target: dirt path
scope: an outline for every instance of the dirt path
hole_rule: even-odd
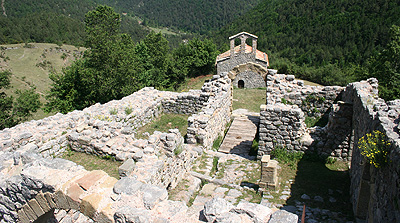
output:
[[[7,16],[5,8],[4,4],[5,6],[5,0],[2,0],[1,6],[3,11],[3,14],[6,18]]]

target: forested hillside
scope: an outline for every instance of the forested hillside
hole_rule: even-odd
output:
[[[119,9],[127,13],[132,13],[144,19],[146,24],[153,26],[175,27],[175,28],[187,31],[199,33],[206,33],[211,30],[215,30],[232,21],[252,8],[257,5],[260,0],[221,0],[217,1],[211,0],[145,0],[128,0],[122,1],[100,0],[106,3],[113,6],[118,10]]]
[[[318,0],[263,0],[260,4],[241,17],[214,34],[214,39],[217,45],[224,51],[228,48],[227,37],[242,31],[246,31],[259,36],[258,48],[270,54],[271,65],[281,69],[285,72],[293,72],[297,75],[325,84],[344,84],[349,81],[355,66],[363,65],[365,61],[382,49],[389,40],[389,30],[392,25],[400,25],[400,0],[382,0],[378,1],[372,0]],[[336,73],[326,73],[333,68]]]
[[[0,7],[0,44],[19,43],[23,42],[62,43],[77,45],[82,46],[84,43],[84,17],[87,12],[94,9],[98,3],[94,0],[37,0],[33,1],[23,0],[14,1],[8,0],[4,0],[4,9]],[[132,38],[136,41],[141,39],[148,34],[148,31],[139,25],[136,20],[130,17],[122,17],[121,27],[123,32],[130,34]]]

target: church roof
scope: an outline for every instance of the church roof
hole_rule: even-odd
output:
[[[256,59],[266,62],[269,64],[268,55],[262,51],[256,50]],[[218,55],[216,60],[217,62],[225,59],[230,57],[230,50],[229,50],[225,52],[219,55]],[[251,53],[252,51],[252,46],[250,46],[246,44],[245,47],[245,53]],[[235,55],[236,54],[238,54],[240,49],[240,45],[239,45],[234,48]]]

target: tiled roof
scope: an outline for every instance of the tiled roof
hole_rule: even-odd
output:
[[[256,59],[267,62],[269,65],[268,55],[262,51],[256,50]],[[217,62],[219,61],[227,58],[230,57],[230,50],[227,51],[217,56]],[[245,49],[245,53],[251,53],[252,51],[252,46],[250,46],[246,44]],[[234,48],[235,55],[236,54],[238,54],[240,49],[240,45],[239,45]]]

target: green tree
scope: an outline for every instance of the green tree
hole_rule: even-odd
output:
[[[180,69],[174,69],[175,65],[169,49],[168,42],[161,34],[152,32],[142,41],[136,44],[132,40],[130,36],[126,34],[120,34],[119,29],[119,15],[114,12],[113,9],[107,6],[99,6],[93,11],[89,12],[86,16],[86,45],[89,49],[84,54],[83,58],[77,61],[69,67],[63,70],[62,74],[51,74],[50,77],[53,82],[50,91],[47,95],[48,102],[46,105],[46,111],[56,110],[64,113],[76,109],[82,109],[97,102],[104,103],[114,99],[119,99],[132,93],[146,86],[156,87],[160,89],[165,89],[176,88],[185,75]]]
[[[394,24],[390,30],[390,34],[391,40],[381,52],[376,56],[369,60],[367,67],[365,77],[374,77],[378,79],[379,83],[379,96],[386,100],[392,100],[400,98],[400,38],[400,27],[395,25]]]
[[[195,38],[187,42],[186,44],[182,44],[176,49],[174,53],[175,59],[177,61],[178,65],[187,69],[188,76],[193,77],[201,75],[206,75],[214,71],[215,67],[214,65],[216,57],[219,53],[217,49],[215,44],[211,41],[207,39],[203,41]]]
[[[0,92],[0,110],[2,111],[0,114],[0,129],[11,127],[23,121],[25,121],[35,112],[40,108],[41,104],[39,98],[39,94],[35,93],[35,89],[31,87],[31,89],[23,91],[17,90],[16,93],[17,97],[15,101],[13,97],[5,95],[5,92]],[[0,72],[0,90],[8,88],[10,85],[10,79],[11,73],[8,71]]]

